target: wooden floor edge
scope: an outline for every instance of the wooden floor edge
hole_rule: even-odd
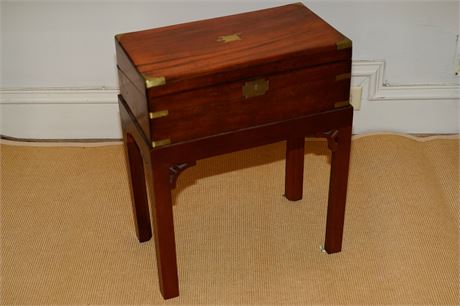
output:
[[[53,147],[59,146],[60,147],[95,147],[117,145],[122,145],[122,139],[78,139],[40,139],[18,138],[2,135],[0,133],[0,144],[19,146]],[[372,136],[387,135],[391,135],[405,137],[416,141],[423,142],[438,139],[460,139],[460,134],[409,134],[394,132],[370,132],[372,133],[355,134],[352,139],[355,140]],[[305,138],[309,141],[323,141],[323,138]]]

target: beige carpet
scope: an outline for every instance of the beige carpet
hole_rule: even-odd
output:
[[[343,249],[339,254],[329,255],[319,252],[324,236],[329,168],[326,143],[322,141],[307,141],[303,201],[292,203],[283,198],[284,160],[284,144],[280,143],[201,161],[194,167],[185,171],[179,179],[174,208],[181,297],[164,302],[159,294],[153,240],[140,245],[135,238],[122,147],[118,144],[95,147],[36,147],[1,144],[1,304],[132,304],[209,304],[348,304],[357,305],[380,304],[459,304],[459,138],[418,141],[394,134],[354,138]]]

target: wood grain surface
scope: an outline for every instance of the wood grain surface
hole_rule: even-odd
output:
[[[131,186],[136,231],[139,241],[147,241],[153,228],[160,290],[165,300],[179,295],[179,288],[171,192],[181,168],[194,164],[197,160],[280,141],[287,140],[285,187],[286,198],[293,201],[302,199],[303,179],[304,137],[313,133],[328,138],[329,147],[333,151],[331,173],[325,248],[328,253],[340,252],[342,242],[353,109],[349,104],[351,69],[351,42],[300,3],[247,13],[125,34],[116,36],[117,63],[120,81],[120,111],[128,161],[131,185],[145,184],[144,169],[148,189]],[[151,227],[148,222],[147,193],[150,197]]]
[[[342,62],[330,65],[325,65],[269,76],[265,78],[269,83],[269,90],[263,95],[246,99],[242,93],[242,87],[246,84],[244,80],[224,84],[220,86],[207,87],[195,90],[186,91],[149,100],[151,111],[169,110],[169,116],[151,120],[151,131],[152,139],[159,139],[170,138],[173,143],[267,123],[284,120],[322,111],[333,109],[336,102],[347,101],[349,97],[350,79],[336,81],[336,76],[350,71],[350,62]]]
[[[350,59],[351,49],[337,50],[336,43],[344,39],[344,36],[300,3],[283,6],[246,13],[187,23],[142,31],[118,35],[116,39],[139,73],[147,77],[166,77],[166,85],[152,88],[149,92],[149,96],[156,96],[183,90],[190,89],[262,74],[266,74],[314,65]],[[223,42],[220,37],[237,33],[241,39],[229,42]]]

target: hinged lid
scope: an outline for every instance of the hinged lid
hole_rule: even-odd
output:
[[[269,74],[321,64],[351,60],[351,41],[344,36],[300,3],[288,5],[246,13],[171,26],[117,35],[117,53],[124,52],[136,68],[140,82],[133,81],[140,90],[148,89],[148,96],[156,96],[240,79],[244,80],[263,77]]]

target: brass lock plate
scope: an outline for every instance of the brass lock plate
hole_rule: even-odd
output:
[[[245,82],[242,89],[243,93],[243,96],[247,99],[252,97],[264,95],[268,90],[269,88],[269,81],[263,78],[255,80]]]

